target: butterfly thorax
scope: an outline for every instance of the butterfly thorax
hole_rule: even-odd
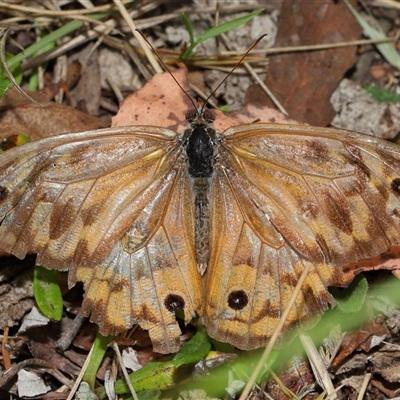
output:
[[[215,130],[211,125],[214,120],[214,115],[210,110],[192,109],[187,112],[186,117],[187,121],[190,123],[190,127],[184,132],[183,140],[186,150],[189,174],[194,178],[207,178],[211,176],[214,170],[215,135]]]

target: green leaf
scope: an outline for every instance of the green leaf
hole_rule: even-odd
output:
[[[187,342],[180,350],[172,360],[176,367],[187,364],[197,363],[200,359],[206,356],[209,352],[211,348],[211,345],[208,337],[204,330],[199,329],[190,341]]]
[[[92,391],[94,391],[95,387],[96,378],[97,372],[104,357],[108,345],[115,337],[111,335],[107,336],[104,336],[99,333],[97,333],[92,349],[89,363],[82,380],[88,383]]]
[[[8,65],[10,69],[15,64],[19,63],[28,57],[33,56],[51,43],[71,33],[83,26],[83,21],[73,20],[64,25],[58,29],[52,32],[40,40],[34,43],[30,46],[19,53],[9,60]],[[88,18],[91,18],[95,20],[99,20],[108,15],[108,13],[99,13],[95,14],[88,15]]]
[[[19,146],[27,143],[30,142],[30,137],[27,136],[23,134],[18,134],[16,140],[16,146]]]
[[[31,140],[30,139],[29,137],[23,134],[18,134],[20,135],[14,135],[8,136],[2,139],[0,143],[0,153],[14,147],[22,145],[27,143]]]
[[[264,9],[259,9],[249,14],[221,24],[214,27],[206,31],[197,38],[196,43],[200,43],[206,40],[232,30],[248,22],[256,16],[260,14]]]
[[[28,90],[32,92],[37,90],[39,81],[38,68],[34,68],[30,77],[29,81]],[[37,52],[36,51],[35,56],[46,52],[51,50],[56,47],[56,41],[51,41]],[[41,35],[41,40],[43,39],[50,34],[50,33],[46,31],[42,31],[40,37]],[[42,64],[43,71],[45,71],[47,67],[47,63]]]
[[[35,299],[40,310],[45,316],[53,320],[57,321],[61,320],[63,308],[63,301],[59,285],[57,281],[57,271],[47,269],[41,266],[35,266],[34,273],[34,278],[33,282],[34,294]]]
[[[141,400],[155,400],[160,398],[161,393],[162,392],[153,390],[151,391],[142,391],[138,393],[137,394],[138,399]],[[130,400],[133,399],[132,397],[128,397],[128,399],[126,400]]]
[[[193,51],[196,46],[206,40],[239,27],[241,25],[246,23],[262,12],[265,9],[259,9],[249,14],[221,24],[214,27],[206,31],[193,41],[191,39],[191,44],[184,53],[181,58],[186,59],[190,58],[193,54]]]
[[[381,102],[400,103],[400,95],[396,93],[395,93],[389,89],[384,88],[380,88],[373,85],[366,85],[363,87],[376,101]]]
[[[130,380],[137,392],[145,390],[164,390],[173,387],[177,381],[177,368],[171,360],[166,362],[153,362],[148,364],[134,373],[130,374]],[[115,382],[115,393],[120,394],[129,393],[129,389],[128,386],[124,380]]]
[[[183,346],[173,359],[163,362],[153,362],[146,365],[140,369],[130,374],[130,380],[136,392],[147,391],[156,391],[169,389],[176,385],[181,380],[181,375],[179,372],[179,368],[184,365],[194,364],[207,355],[211,347],[208,337],[203,330],[199,330],[190,341]],[[115,382],[114,389],[116,394],[125,394],[130,393],[126,380],[122,379]],[[105,393],[104,388],[99,388],[97,393],[100,398],[105,398]]]
[[[339,308],[342,312],[347,313],[355,313],[359,312],[362,308],[367,295],[368,289],[368,284],[366,279],[362,275],[358,275],[353,281],[347,288],[340,292],[337,288],[331,288],[331,292],[334,296],[337,302]]]
[[[19,53],[14,56],[9,57],[7,60],[8,67],[18,83],[22,80],[21,62],[29,57],[44,51],[53,43],[54,43],[59,39],[82,27],[84,21],[73,20],[56,30],[48,34],[44,37]],[[3,68],[0,65],[0,99],[11,84]],[[87,16],[94,20],[98,20],[108,15],[108,13],[97,13]]]
[[[228,105],[223,105],[219,107],[218,107],[221,111],[226,112],[227,112],[231,111],[231,107]]]
[[[276,350],[272,350],[268,358],[265,363],[263,368],[257,378],[257,383],[260,383],[264,375],[270,371],[276,364],[280,358],[285,358],[289,359],[288,354],[284,354],[286,349],[283,347],[280,351]],[[249,376],[252,372],[252,367],[249,368],[249,357],[244,355],[238,359],[236,363],[231,366],[233,372],[235,372],[236,376],[246,382],[247,382]],[[259,357],[259,356],[253,361],[257,362]],[[289,356],[293,356],[292,352]],[[260,356],[263,353],[259,352]]]

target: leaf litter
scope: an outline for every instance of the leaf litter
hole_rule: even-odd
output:
[[[134,123],[160,125],[180,130],[185,128],[181,121],[188,104],[184,95],[174,88],[167,91],[174,106],[173,111],[160,96],[160,82],[145,87],[144,92],[135,92],[145,81],[122,52],[128,47],[123,42],[135,43],[130,37],[121,39],[121,34],[130,35],[126,24],[117,18],[110,18],[113,28],[105,29],[108,33],[96,43],[100,55],[93,49],[94,39],[88,45],[80,44],[82,50],[72,49],[63,52],[68,55],[63,61],[60,55],[57,62],[67,68],[76,59],[83,65],[77,85],[63,84],[68,79],[65,72],[53,83],[56,63],[52,62],[42,77],[42,86],[30,95],[45,106],[39,107],[9,90],[1,106],[1,119],[4,133],[8,136],[26,133],[33,139],[60,133],[93,129],[109,125],[112,116],[114,125],[128,125]],[[292,118],[312,124],[326,125],[332,122],[334,114],[329,102],[330,96],[344,76],[353,80],[353,85],[371,83],[388,86],[398,92],[398,72],[385,61],[370,44],[358,48],[354,46],[341,51],[337,49],[325,51],[290,53],[270,57],[269,68],[263,63],[253,66],[266,76],[266,82],[288,110]],[[69,349],[61,355],[57,347],[57,340],[68,328],[79,305],[80,287],[64,293],[66,312],[60,324],[51,323],[42,328],[32,328],[21,336],[15,336],[22,315],[31,309],[33,302],[28,283],[20,283],[22,277],[28,282],[29,269],[23,264],[24,274],[18,277],[7,274],[0,287],[2,307],[9,305],[9,311],[2,311],[3,320],[0,329],[11,329],[6,345],[11,349],[12,364],[21,368],[25,365],[44,379],[40,382],[42,398],[67,398],[65,393],[55,397],[51,390],[45,395],[49,381],[52,387],[64,384],[71,388],[70,378],[76,378],[93,341],[95,327],[86,324],[75,338]],[[398,341],[400,328],[399,301],[381,294],[369,299],[371,321],[337,341],[341,346],[328,367],[335,388],[343,384],[342,395],[350,399],[356,398],[367,375],[370,374],[364,399],[394,398],[399,395]],[[362,31],[351,19],[345,25],[342,18],[350,18],[342,4],[287,2],[282,5],[254,2],[237,2],[238,11],[233,7],[227,11],[221,8],[222,18],[229,19],[261,7],[267,7],[268,21],[278,31],[275,46],[304,45],[359,39]],[[276,122],[292,121],[270,108],[265,108],[265,96],[253,85],[244,93],[249,81],[242,67],[216,96],[219,104],[232,104],[232,99],[243,99],[227,117],[217,110],[218,130],[234,124],[256,121],[260,118]],[[297,356],[278,371],[280,376],[255,388],[251,396],[270,396],[276,399],[287,398],[289,389],[300,398],[317,398],[320,392],[311,369],[305,360]],[[166,49],[176,35],[171,30],[181,30],[183,25],[179,18],[179,5],[171,3],[163,10],[156,5],[131,10],[138,27],[152,27],[147,35],[155,45]],[[147,334],[139,329],[130,337],[122,340],[123,345],[133,347],[141,365],[146,365],[160,357],[152,351]],[[236,48],[227,48],[228,51],[246,48],[251,43],[238,44],[240,38],[253,38],[255,29],[265,22],[262,14],[254,24],[240,28],[227,36]],[[215,3],[199,1],[193,3],[203,13],[190,15],[199,34],[211,25],[205,14],[212,16]],[[386,28],[388,35],[393,37],[398,29],[395,11],[375,7],[373,11],[377,19],[392,22]],[[3,374],[0,381],[2,389],[14,396],[23,387],[16,382],[17,374]],[[27,47],[36,40],[32,31],[16,30],[11,36],[15,42]],[[216,41],[211,40],[202,44],[198,51],[206,55],[196,65],[206,64],[207,55],[223,55],[215,46]],[[207,94],[219,77],[206,77],[216,72],[200,70],[200,85]],[[374,281],[383,279],[380,262],[359,268],[366,270],[381,269],[375,274],[369,271],[368,279],[374,287]],[[112,351],[107,350],[98,378],[100,385],[112,360]],[[62,374],[64,378],[34,367],[40,359]],[[104,76],[110,76],[125,99],[120,107],[117,94]],[[395,256],[383,257],[387,269],[398,269]],[[182,398],[191,398],[200,389],[181,387]],[[66,95],[63,104],[56,104],[52,100],[61,88]],[[6,17],[16,16],[11,1],[8,7],[0,8]],[[75,33],[57,40],[61,49],[69,44]],[[112,4],[99,4],[94,3],[96,13],[112,8]],[[108,59],[107,53],[112,47],[121,61]],[[128,66],[121,83],[118,79],[121,74],[117,67],[123,64]],[[58,11],[50,10],[61,20],[68,5]],[[34,21],[35,14],[22,14],[27,21]],[[373,76],[378,66],[383,66],[379,79]],[[175,41],[172,46],[174,51],[183,43]],[[392,112],[392,119],[399,117],[397,109]],[[13,48],[10,41],[9,50],[19,52],[18,46]],[[226,41],[221,37],[218,41],[220,48]],[[214,374],[212,369],[204,372],[205,376]],[[5,260],[1,265],[1,272],[6,270]],[[5,302],[7,293],[14,299]],[[25,83],[31,70],[25,71]],[[217,59],[212,67],[219,68]],[[179,51],[171,56],[178,57]]]

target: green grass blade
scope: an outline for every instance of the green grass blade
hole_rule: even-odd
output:
[[[185,13],[182,13],[182,19],[189,34],[190,42],[190,46],[195,46],[195,42],[194,37],[193,27],[189,19]]]
[[[395,93],[389,89],[385,88],[381,88],[371,85],[366,85],[363,87],[376,101],[380,102],[399,103],[400,103],[400,94]]]
[[[372,27],[351,5],[348,0],[344,0],[345,3],[363,29],[365,35],[370,38],[378,40],[383,39],[387,39],[387,36],[383,30],[376,21],[377,28]],[[400,69],[400,56],[393,43],[388,42],[382,43],[375,44],[377,48],[387,62],[391,64],[395,69]]]
[[[80,28],[83,24],[83,22],[78,20],[73,20],[56,30],[52,32],[45,37],[40,40],[41,41],[36,42],[16,55],[8,61],[8,65],[10,68],[15,64],[19,63],[28,57],[32,56],[39,52],[47,46],[52,43],[74,31]],[[89,17],[95,20],[99,20],[109,14],[106,13],[91,14]]]
[[[264,9],[260,9],[246,15],[227,22],[221,24],[217,26],[213,27],[202,34],[194,41],[193,45],[189,46],[186,50],[182,56],[182,59],[186,59],[191,57],[195,46],[196,46],[206,40],[214,37],[234,29],[248,22],[256,16],[260,14]]]
[[[0,98],[2,98],[7,89],[12,85],[12,83],[5,72],[5,71],[2,73],[0,73]],[[10,70],[11,73],[18,85],[22,82],[23,73],[22,72],[21,63],[17,63],[19,64],[14,64]],[[13,57],[10,53],[6,53],[6,59],[8,60],[12,58]]]
[[[39,81],[38,68],[35,68],[32,72],[32,73],[29,80],[28,90],[32,92],[36,91],[38,87],[39,83]],[[45,52],[49,51],[56,47],[56,41],[55,41],[48,43],[48,45],[42,48],[41,51],[34,55],[36,55],[41,54]],[[43,32],[41,35],[41,40],[46,37],[49,33],[50,32]],[[44,72],[45,71],[47,67],[47,63],[45,63],[42,67]]]
[[[206,31],[197,38],[196,42],[199,43],[216,36],[234,29],[248,22],[263,11],[263,9],[259,9],[249,14],[221,24],[217,26],[213,27]]]
[[[104,336],[97,332],[91,353],[89,364],[86,370],[82,380],[88,383],[93,392],[95,388],[96,378],[97,372],[104,357],[107,349],[108,344],[115,338],[111,335],[107,336]]]

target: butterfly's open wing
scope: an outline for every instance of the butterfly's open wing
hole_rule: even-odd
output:
[[[286,322],[287,327],[316,315],[333,300],[325,287],[343,284],[341,266],[351,262],[379,254],[400,241],[400,152],[397,146],[369,136],[337,130],[285,125],[255,124],[228,129],[222,136],[215,180],[212,187],[211,224],[213,245],[207,280],[207,302],[205,306],[205,321],[209,334],[219,340],[229,342],[243,349],[251,349],[264,345],[271,336],[306,264],[311,263],[311,271]]]
[[[181,149],[175,133],[165,129],[145,126],[108,129],[49,138],[10,150],[0,155],[0,248],[23,259],[28,252],[38,254],[37,263],[49,268],[69,269],[69,284],[84,283],[86,293],[82,309],[85,315],[91,314],[91,319],[98,323],[102,334],[115,334],[137,323],[149,331],[156,351],[167,353],[179,349],[179,327],[173,314],[179,307],[184,310],[186,323],[201,309],[202,288],[195,261],[193,237],[193,201]]]

